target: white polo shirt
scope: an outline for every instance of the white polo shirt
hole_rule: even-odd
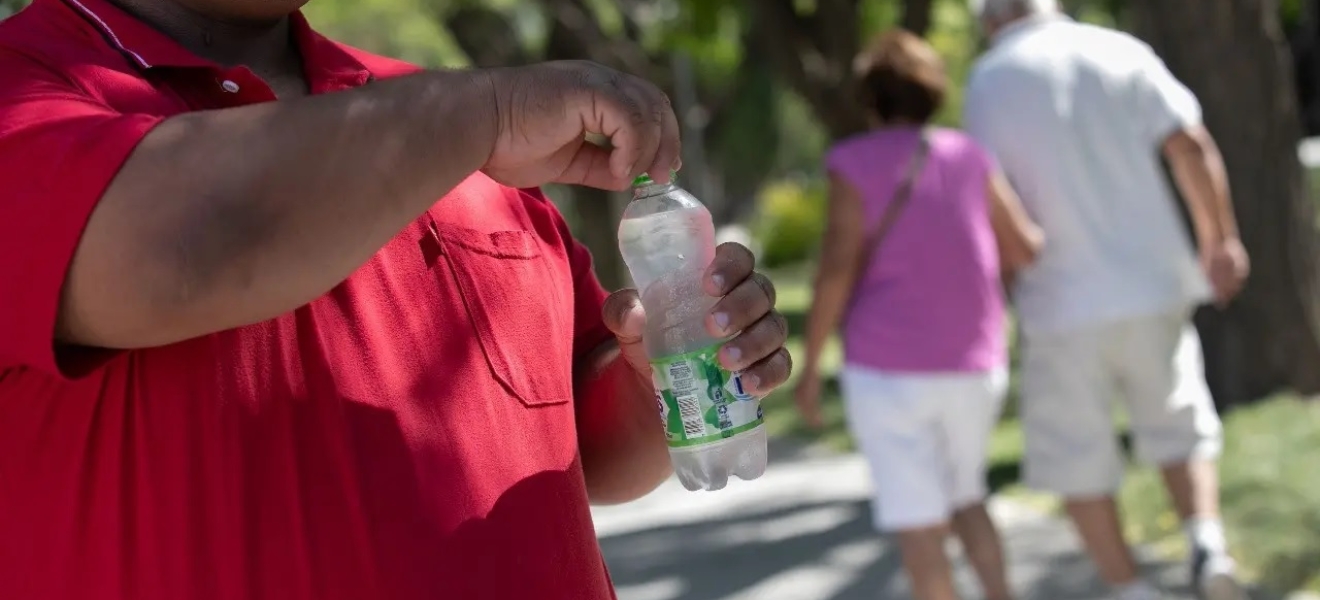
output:
[[[1171,133],[1201,121],[1200,106],[1191,92],[1177,80],[1147,45],[1127,34],[1050,15],[1023,20],[1004,30],[974,67],[965,99],[965,127],[997,157],[1028,211],[1046,233],[1046,243],[1038,261],[1019,276],[1014,293],[1020,324],[1027,333],[1062,331],[1177,310],[1209,299],[1209,285],[1202,274],[1160,161],[1160,148]]]

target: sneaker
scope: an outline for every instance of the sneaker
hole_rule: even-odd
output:
[[[1192,564],[1192,586],[1202,600],[1249,600],[1245,588],[1236,577],[1236,562],[1226,554],[1208,552],[1203,548],[1198,548],[1193,551]]]

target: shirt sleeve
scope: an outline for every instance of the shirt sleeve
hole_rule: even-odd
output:
[[[1163,61],[1144,43],[1134,78],[1135,112],[1144,137],[1154,146],[1162,145],[1167,137],[1175,132],[1201,123],[1202,117],[1201,106],[1194,94],[1171,73]]]
[[[854,153],[849,150],[846,144],[841,143],[833,146],[827,151],[823,162],[826,173],[835,174],[851,185],[856,186],[859,180],[857,171],[854,166],[856,162],[853,158]]]
[[[64,377],[86,370],[65,360],[80,362],[92,355],[81,351],[56,358],[54,332],[62,285],[85,225],[107,187],[135,146],[163,118],[118,112],[79,89],[63,75],[24,56],[0,51],[0,283],[0,368],[22,366]]]
[[[962,120],[963,127],[967,134],[989,152],[994,153],[993,134],[991,126],[993,120],[990,109],[989,99],[985,89],[988,85],[984,76],[974,72],[969,81],[965,95],[963,107]]]

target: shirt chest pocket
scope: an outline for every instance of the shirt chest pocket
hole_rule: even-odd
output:
[[[431,231],[437,236],[442,255],[463,298],[466,310],[493,375],[506,390],[527,406],[562,404],[570,401],[572,394],[572,308],[564,300],[569,279],[549,256],[545,255],[537,238],[527,231],[482,232],[436,222]]]

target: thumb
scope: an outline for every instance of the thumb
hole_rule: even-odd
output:
[[[605,190],[619,191],[628,189],[631,180],[617,178],[610,170],[610,150],[587,141],[575,147],[567,147],[560,151],[570,153],[565,159],[567,166],[562,174],[555,179],[555,183],[585,186]]]
[[[645,314],[638,293],[635,289],[625,289],[614,293],[607,298],[602,309],[602,317],[605,325],[616,337],[621,345],[631,345],[640,343],[645,329]]]

